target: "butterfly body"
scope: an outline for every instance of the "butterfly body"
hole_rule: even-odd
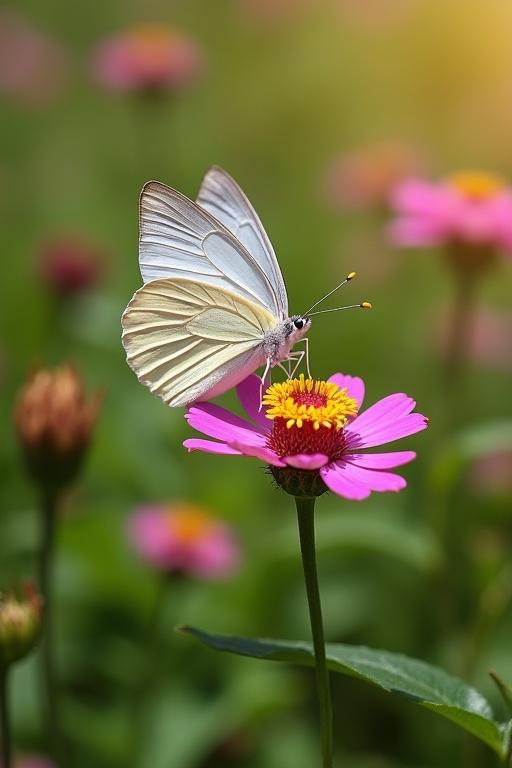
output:
[[[141,193],[139,259],[144,284],[134,295],[123,315],[123,340],[128,362],[141,382],[170,406],[183,406],[195,401],[210,399],[228,390],[263,365],[266,372],[272,367],[293,357],[292,348],[309,330],[311,323],[308,317],[288,316],[286,289],[273,249],[257,215],[238,185],[222,169],[214,168],[205,175],[196,204],[180,193],[158,182],[148,182]]]

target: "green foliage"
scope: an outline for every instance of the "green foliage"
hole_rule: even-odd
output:
[[[505,725],[495,720],[490,705],[478,691],[441,669],[403,655],[364,647],[338,644],[327,644],[326,651],[329,668],[335,672],[355,677],[420,705],[450,720],[483,741],[502,757],[506,753]],[[193,636],[208,646],[217,650],[254,658],[288,662],[305,666],[314,666],[314,656],[311,643],[303,642],[245,638],[228,635],[213,635],[192,627],[183,627],[179,629]]]

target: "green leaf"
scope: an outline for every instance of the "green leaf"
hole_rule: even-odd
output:
[[[452,721],[484,742],[500,755],[504,756],[504,725],[494,720],[490,705],[478,691],[440,669],[424,662],[398,654],[364,647],[339,644],[327,644],[326,649],[329,668],[335,672],[361,679],[386,691],[408,699]],[[217,650],[255,658],[289,662],[306,666],[314,666],[314,656],[312,646],[309,642],[255,639],[224,635],[213,635],[192,627],[181,627],[180,631],[190,634],[206,645]]]

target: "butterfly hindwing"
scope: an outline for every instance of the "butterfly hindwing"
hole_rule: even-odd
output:
[[[228,388],[236,378],[242,379],[246,369],[254,369],[263,362],[262,344],[265,333],[275,328],[277,321],[273,315],[258,305],[232,293],[202,282],[183,279],[162,279],[149,282],[136,292],[123,315],[123,343],[126,349],[128,362],[140,380],[169,405],[184,405],[207,394],[215,384],[223,380]]]

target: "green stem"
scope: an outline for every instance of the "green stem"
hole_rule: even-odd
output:
[[[41,636],[41,648],[43,695],[45,703],[46,721],[51,753],[60,764],[64,764],[62,758],[62,739],[61,735],[54,653],[53,589],[53,566],[55,546],[55,537],[58,507],[58,492],[51,490],[43,491],[41,502],[42,520],[42,535],[39,570],[40,589],[43,599],[43,606]]]
[[[11,739],[10,720],[8,706],[8,701],[7,678],[8,674],[7,669],[0,669],[0,755],[2,768],[11,768]]]
[[[332,709],[328,670],[326,660],[324,633],[316,561],[314,515],[315,498],[301,498],[295,497],[303,567],[309,610],[315,658],[315,666],[316,682],[321,728],[321,736],[323,768],[333,768],[333,752]]]

